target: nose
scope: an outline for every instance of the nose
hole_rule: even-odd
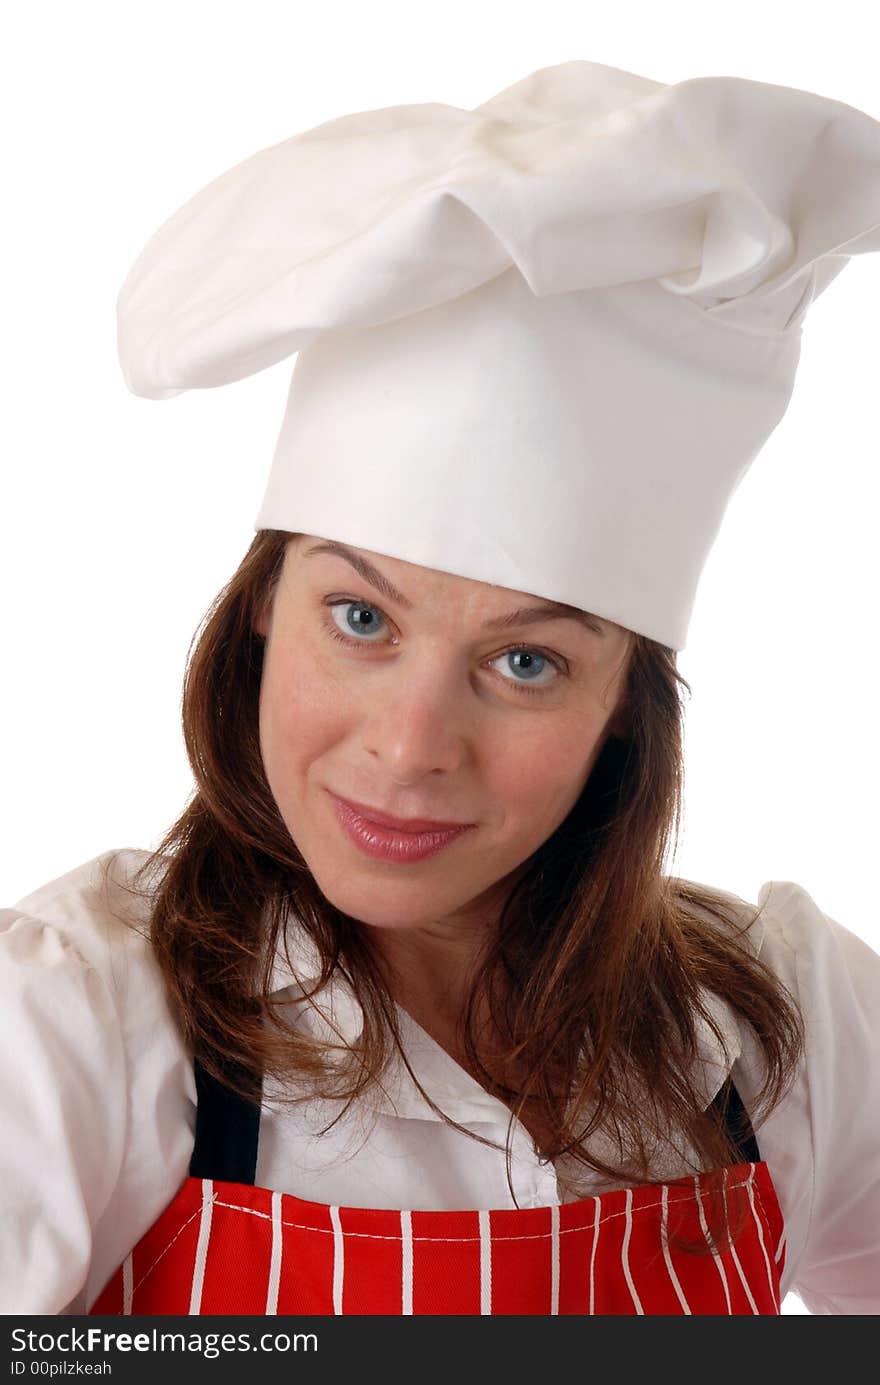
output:
[[[395,669],[395,690],[390,694],[387,686],[378,691],[380,701],[365,721],[363,735],[366,752],[381,762],[389,779],[398,784],[413,784],[430,772],[450,773],[462,765],[467,753],[467,729],[463,721],[467,714],[461,704],[463,693],[461,688],[453,689],[454,674],[438,677],[436,664],[422,671]]]

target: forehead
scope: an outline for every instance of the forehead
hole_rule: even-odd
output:
[[[526,593],[424,567],[367,550],[359,549],[337,540],[320,539],[314,536],[298,536],[297,550],[304,563],[321,555],[330,555],[344,561],[387,600],[407,609],[412,609],[413,602],[404,588],[417,582],[428,573],[434,582],[492,592],[507,598],[507,608],[485,623],[486,629],[502,629],[549,619],[566,619],[598,636],[605,636],[621,628],[613,622],[570,604],[542,598]]]

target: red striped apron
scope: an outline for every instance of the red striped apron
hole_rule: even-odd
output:
[[[715,1097],[743,1159],[724,1170],[724,1191],[731,1211],[737,1198],[746,1199],[748,1214],[739,1238],[722,1254],[690,1255],[666,1244],[669,1231],[705,1239],[707,1195],[700,1175],[654,1185],[620,1189],[568,1203],[521,1209],[461,1210],[377,1209],[327,1205],[254,1185],[260,1107],[242,1102],[196,1064],[198,1099],[195,1146],[190,1171],[174,1198],[108,1281],[90,1310],[91,1314],[245,1315],[308,1314],[722,1315],[780,1314],[780,1277],[784,1264],[784,1223],[767,1164],[762,1161],[750,1123],[732,1080]]]

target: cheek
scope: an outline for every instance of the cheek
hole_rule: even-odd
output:
[[[271,651],[264,662],[260,694],[260,732],[265,751],[299,759],[338,730],[342,718],[339,710],[345,705],[333,680],[322,666],[320,658],[303,646],[293,658],[282,645]]]
[[[606,717],[597,710],[573,716],[550,717],[541,727],[537,725],[494,749],[485,763],[491,764],[492,794],[505,805],[507,822],[520,825],[527,833],[547,833],[561,822],[576,802],[588,778],[597,754]]]

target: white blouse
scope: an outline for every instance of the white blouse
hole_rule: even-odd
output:
[[[173,1197],[187,1173],[194,1137],[196,1091],[192,1065],[148,941],[119,917],[125,912],[142,924],[146,907],[120,888],[147,856],[145,851],[125,850],[97,856],[0,912],[0,997],[4,1042],[0,1074],[0,1310],[5,1314],[86,1313],[117,1266]],[[786,881],[763,884],[757,900],[768,907],[747,935],[749,944],[785,983],[803,1009],[807,1053],[788,1096],[754,1132],[772,1177],[785,1221],[786,1254],[781,1296],[794,1289],[812,1313],[880,1313],[880,958],[863,940],[823,913],[800,885]],[[264,1187],[339,1206],[439,1209],[513,1207],[503,1156],[510,1110],[480,1087],[406,1012],[398,1010],[407,1056],[422,1083],[448,1116],[502,1146],[495,1150],[449,1127],[427,1106],[398,1058],[385,1078],[325,1134],[320,1134],[343,1103],[320,1101],[282,1108],[265,1084],[255,1182]],[[717,996],[704,993],[722,1026],[723,1046],[701,1021],[699,1065],[691,1075],[709,1104],[730,1071],[747,1109],[752,1110],[760,1071],[759,1051],[751,1032]],[[514,1125],[512,1174],[519,1207],[562,1203],[612,1186],[564,1164],[541,1163],[525,1127]],[[349,1038],[359,1033],[359,1005],[344,983],[334,980],[321,995],[323,1014]],[[292,1017],[313,1032],[330,1033],[321,1009],[305,1004],[279,955],[272,990],[287,990]],[[303,982],[317,977],[314,949],[304,934],[289,930],[291,959]],[[658,1182],[694,1172],[688,1163],[658,1165]],[[101,868],[114,856],[110,887],[102,891]]]

